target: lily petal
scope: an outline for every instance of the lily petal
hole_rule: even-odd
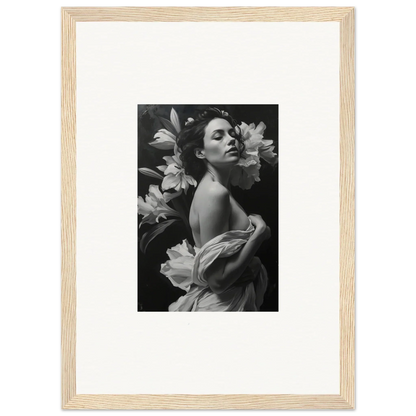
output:
[[[157,166],[156,168],[163,172],[165,172],[167,168],[167,165],[159,165],[161,166]]]
[[[182,189],[177,192],[164,192],[163,196],[166,203],[182,194]]]
[[[149,143],[149,145],[150,145],[160,150],[168,150],[173,149],[174,145],[175,144],[170,142],[170,141],[162,139],[156,139],[158,140]]]
[[[261,121],[257,126],[254,131],[254,133],[261,134],[261,136],[264,132],[266,128],[266,125]]]
[[[139,172],[147,176],[162,180],[163,180],[163,176],[156,172],[148,168],[139,168]]]
[[[189,187],[189,183],[184,179],[182,179],[181,182],[181,188],[184,189],[185,194],[186,194]]]
[[[173,164],[176,163],[172,156],[165,156],[162,158],[166,161],[167,165]]]
[[[157,199],[159,200],[163,198],[163,196],[159,189],[159,186],[155,185],[150,185],[149,188],[149,195],[153,196]]]
[[[159,129],[155,135],[154,134],[155,141],[148,143],[152,146],[162,150],[169,150],[174,148],[176,143],[176,136],[167,130],[165,129]]]
[[[174,127],[178,134],[181,131],[179,119],[178,115],[174,108],[172,107],[170,115],[170,120]]]
[[[187,182],[192,186],[197,186],[197,182],[192,176],[188,175],[185,174],[184,176]]]
[[[195,254],[195,252],[191,245],[190,245],[186,239],[180,243],[173,247],[167,250],[167,253],[170,258],[171,259],[181,257],[193,257]]]
[[[241,124],[239,125],[241,132],[242,137],[243,135],[243,139],[246,139],[246,134],[248,130],[248,126],[245,122],[241,122]]]
[[[154,210],[157,207],[158,203],[157,198],[156,198],[148,193],[145,197],[145,199],[146,203],[152,206]]]
[[[174,164],[170,164],[166,169],[164,173],[166,175],[173,174],[171,175],[176,175],[180,173],[182,171]]]
[[[261,147],[267,147],[273,144],[273,140],[262,140],[262,141],[263,146]]]
[[[261,158],[263,159],[272,166],[274,167],[277,164],[278,160],[277,154],[273,152],[269,152],[261,154]]]
[[[138,212],[139,214],[144,216],[148,215],[152,212],[154,208],[149,204],[144,201],[142,197],[139,196],[137,201],[138,205]]]
[[[169,175],[164,177],[162,184],[162,189],[164,190],[172,189],[180,190],[175,188],[179,185],[180,188],[180,178],[174,175]]]
[[[182,161],[176,154],[173,158],[175,160],[176,164],[177,165],[181,167],[183,166]]]
[[[160,129],[155,133],[154,138],[162,138],[166,140],[169,138],[170,139],[176,142],[176,136],[172,133],[169,131],[165,129]]]

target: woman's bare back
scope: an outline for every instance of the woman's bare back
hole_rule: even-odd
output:
[[[211,181],[201,181],[201,182],[196,190],[191,207],[189,219],[196,246],[196,247],[200,248],[207,242],[205,236],[201,235],[201,225],[212,214],[206,208],[210,201],[209,200],[213,186],[217,188],[221,187],[223,192],[228,196],[226,201],[227,205],[224,210],[224,214],[228,217],[223,219],[226,223],[226,229],[223,231],[238,230],[246,230],[250,224],[247,215],[239,204],[235,200],[227,189],[217,182]]]

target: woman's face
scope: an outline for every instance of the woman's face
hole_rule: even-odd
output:
[[[206,160],[212,165],[219,168],[225,167],[229,165],[234,166],[238,161],[240,157],[239,151],[240,145],[237,139],[237,135],[234,129],[227,120],[220,118],[215,118],[209,122],[205,129],[205,135],[203,140],[204,146],[202,152]]]

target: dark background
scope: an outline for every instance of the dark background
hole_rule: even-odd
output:
[[[245,210],[247,214],[260,214],[271,229],[271,238],[263,243],[257,254],[268,271],[269,279],[269,285],[261,311],[278,311],[278,164],[273,168],[263,160],[260,172],[261,181],[254,184],[250,190],[243,190],[238,187],[232,187],[232,194]],[[169,280],[160,273],[160,267],[168,258],[166,250],[179,243],[186,238],[193,245],[192,238],[181,221],[174,223],[150,243],[145,254],[138,248],[138,311],[167,311],[169,305],[185,293],[180,289],[173,287]],[[200,105],[173,105],[138,105],[138,168],[147,167],[162,174],[155,166],[166,164],[162,157],[173,154],[173,150],[162,151],[147,144],[154,140],[154,134],[163,126],[158,118],[158,115],[169,120],[172,107],[177,111],[182,128],[187,117],[193,117],[196,111],[203,109],[212,104]],[[274,152],[278,153],[278,105],[217,105],[213,106],[226,111],[239,123],[243,121],[248,124],[254,122],[256,126],[262,120],[267,127],[264,133],[264,139],[275,141],[275,147]],[[144,198],[147,193],[150,184],[161,185],[160,180],[143,175],[138,172],[138,195]],[[153,226],[145,223],[138,232],[138,239]],[[194,188],[190,187],[186,198],[190,207]]]

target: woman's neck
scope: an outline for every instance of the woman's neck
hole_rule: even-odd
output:
[[[229,186],[230,174],[231,170],[227,168],[225,169],[219,169],[209,164],[207,164],[207,171],[206,175],[209,175],[214,181],[218,182],[228,189]]]

